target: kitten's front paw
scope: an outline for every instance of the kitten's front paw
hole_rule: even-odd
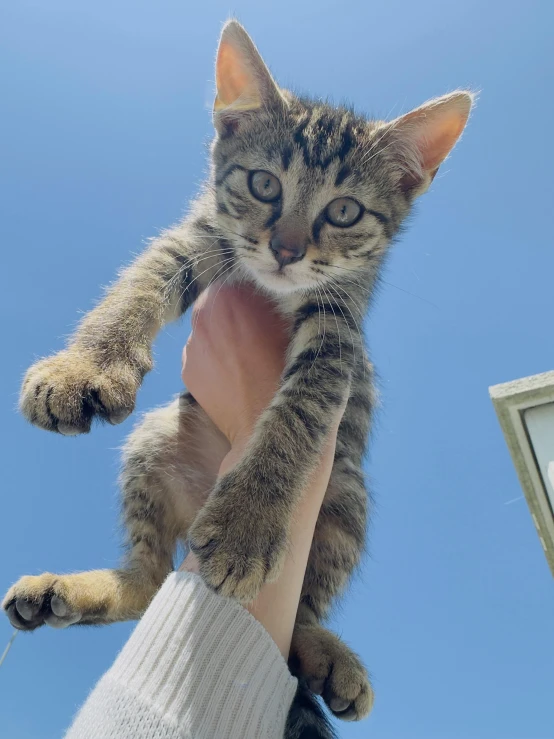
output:
[[[247,510],[234,500],[216,500],[209,501],[199,513],[189,533],[189,545],[199,561],[201,574],[206,584],[220,594],[247,603],[254,599],[264,583],[276,579],[281,569],[285,550],[286,530],[284,521],[277,523],[272,515],[266,512]]]
[[[102,367],[96,362],[92,353],[72,348],[38,362],[29,369],[23,382],[20,400],[20,407],[23,414],[30,422],[46,430],[57,431],[65,435],[74,435],[90,431],[92,421],[95,416],[114,424],[122,422],[132,412],[135,402],[135,397],[140,381],[137,370],[123,362],[115,363]]]
[[[70,605],[63,586],[63,578],[45,572],[42,576],[23,576],[7,593],[2,605],[12,625],[18,630],[31,631],[45,624],[49,625],[55,628],[62,628],[78,622],[81,618],[82,614]]]

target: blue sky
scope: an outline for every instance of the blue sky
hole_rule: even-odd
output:
[[[382,292],[365,326],[382,382],[382,406],[368,468],[377,497],[369,558],[334,620],[334,627],[358,650],[374,675],[376,704],[373,716],[362,725],[342,725],[341,736],[383,739],[553,739],[554,596],[551,577],[488,396],[489,385],[553,368],[552,339],[554,253],[552,238],[553,3],[547,2],[408,0],[343,4],[328,1],[253,3],[98,0],[93,3],[17,1],[2,8],[0,59],[3,123],[0,187],[2,359],[0,366],[1,523],[0,590],[23,574],[95,568],[117,564],[120,543],[116,478],[119,448],[133,421],[71,440],[28,427],[15,410],[21,374],[35,358],[61,348],[64,337],[144,239],[177,219],[194,195],[205,171],[205,142],[209,139],[213,57],[220,25],[232,11],[245,23],[281,84],[353,104],[368,114],[393,117],[431,97],[468,84],[482,93],[466,134],[419,207],[410,229],[391,256]],[[130,633],[130,624],[97,629],[45,630],[19,636],[0,673],[1,734],[12,739],[56,739]],[[188,320],[165,331],[156,344],[157,367],[145,382],[138,401],[140,411],[164,402],[180,389],[179,355],[189,327]],[[0,650],[11,634],[8,622],[0,619]]]

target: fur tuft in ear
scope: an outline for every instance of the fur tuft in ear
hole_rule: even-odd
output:
[[[250,37],[242,26],[236,20],[230,20],[224,26],[219,44],[216,63],[216,96],[214,104],[214,122],[217,129],[226,128],[229,123],[236,123],[240,120],[241,114],[276,105],[286,105],[285,101]]]
[[[400,166],[401,172],[399,183],[403,190],[417,196],[426,191],[437,172],[439,167],[448,155],[459,138],[467,122],[475,96],[467,91],[458,91],[435,99],[387,124],[388,132],[384,134],[387,144],[391,146],[392,152]]]

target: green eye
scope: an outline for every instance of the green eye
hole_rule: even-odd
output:
[[[360,218],[362,214],[362,208],[357,201],[351,198],[338,198],[330,203],[327,207],[325,212],[328,222],[337,227],[345,228],[354,225]]]
[[[263,202],[271,202],[276,200],[280,197],[282,188],[279,180],[273,175],[267,171],[259,170],[250,173],[249,182],[250,191],[254,197]]]

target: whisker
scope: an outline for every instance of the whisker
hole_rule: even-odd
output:
[[[321,310],[319,298],[320,292],[318,288],[316,286],[317,294],[316,292],[316,297],[318,308],[318,335],[320,335],[321,331]]]
[[[315,357],[309,369],[308,374],[310,374],[319,355],[321,351],[323,344],[325,340],[326,332],[326,313],[323,308],[323,333],[319,347]],[[324,304],[322,295],[320,293],[322,300],[322,308]]]
[[[412,296],[438,309],[440,307],[431,301],[419,295],[388,281],[383,278],[377,278],[385,284]],[[331,265],[331,269],[338,269],[359,275],[359,270],[342,267],[338,265]],[[351,283],[355,285],[366,292],[370,293],[373,291],[356,282]],[[345,279],[341,277],[340,280]]]
[[[202,262],[210,258],[214,258],[220,255],[227,257],[230,255],[233,256],[234,251],[229,249],[227,250],[218,249],[202,255],[195,259],[191,262],[191,266],[195,267]]]
[[[206,290],[210,288],[214,284],[226,273],[233,270],[234,264],[227,266],[223,263],[218,269],[216,273],[209,281],[206,287]],[[195,330],[198,322],[198,313],[196,319],[196,324],[194,324],[194,318],[191,323],[191,327],[193,332]],[[210,316],[211,319],[211,313]]]
[[[183,271],[188,268],[197,266],[200,262],[210,257],[219,253],[223,254],[227,252],[228,253],[232,253],[230,249],[215,248],[217,249],[212,249],[206,252],[201,252],[201,257],[197,259],[191,259],[189,262],[182,264],[166,285],[166,289],[171,289],[174,281],[176,281]]]
[[[362,349],[362,359],[363,357],[363,350],[364,344],[362,332],[358,323],[354,315],[348,302],[342,298],[343,304],[348,311],[351,317],[354,322]],[[358,307],[356,303],[349,294],[346,289],[339,285],[340,284],[335,284],[335,288],[346,295],[354,306]],[[365,376],[366,371],[365,362],[362,362],[364,375]],[[360,316],[359,316],[362,321],[362,316],[361,309],[359,309]]]
[[[385,284],[405,293],[422,301],[438,309],[440,307],[435,303],[429,300],[396,285],[387,281],[381,277],[381,281]]]
[[[204,274],[214,268],[218,269],[222,266],[234,261],[234,256],[225,260],[219,264],[215,266],[215,267],[211,265],[196,276],[183,290],[180,295],[180,301],[181,301],[186,291]]]
[[[374,151],[378,144],[386,134],[383,134],[375,144],[369,151],[365,158],[362,160],[362,164],[366,165],[374,158],[396,144],[397,142],[394,140],[389,143],[381,149]],[[371,154],[371,156],[368,155]]]
[[[214,306],[218,296],[222,288],[230,278],[233,273],[233,265],[231,265],[223,274],[218,276],[218,280],[225,275],[227,275],[220,285],[217,291],[213,301],[211,310],[210,315],[210,322],[211,320]]]
[[[338,320],[333,306],[333,300],[332,296],[328,294],[325,288],[322,283],[321,287],[324,293],[329,299],[329,304],[333,313],[337,329],[339,348],[339,364],[342,376],[342,350],[340,332]]]
[[[354,362],[356,358],[355,349],[355,344],[350,326],[342,309],[340,302],[337,302],[337,306],[341,313],[350,335],[351,340],[353,348]],[[334,294],[338,297],[338,300],[344,303],[344,299],[342,299],[340,295],[331,282],[327,286],[329,290],[332,290]]]
[[[250,243],[256,242],[256,245],[258,242],[254,238],[251,242],[251,237],[246,236],[223,226],[216,227],[225,235],[233,235],[238,237]]]
[[[326,273],[327,278],[336,281],[340,279],[341,282],[346,282],[355,286],[364,292],[369,296],[373,293],[373,289],[367,287],[354,280],[349,279],[341,275],[339,276]],[[334,264],[334,268],[343,269],[346,271],[351,272],[355,274],[359,274],[358,270],[351,270],[344,268],[337,267]],[[353,298],[350,296],[351,300]]]

